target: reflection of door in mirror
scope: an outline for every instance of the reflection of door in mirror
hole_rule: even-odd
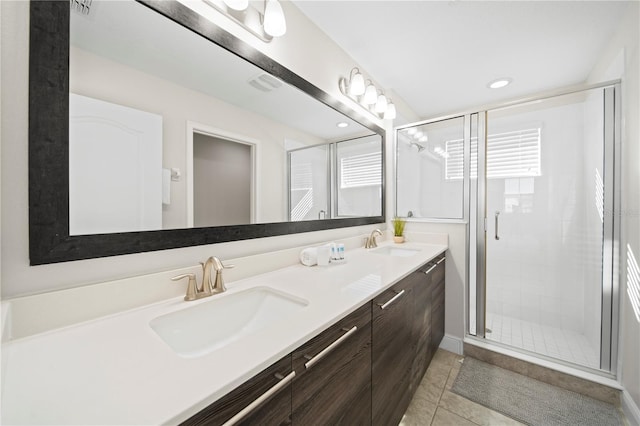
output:
[[[237,136],[227,137],[219,132],[212,132],[211,128],[203,129],[190,122],[189,153],[190,163],[187,168],[188,190],[188,216],[189,226],[202,227],[236,225],[256,222],[255,213],[255,155],[256,144]]]
[[[69,223],[70,235],[80,235],[115,232],[139,231],[161,229],[162,222],[162,116],[80,95],[70,94],[69,114]]]
[[[295,221],[312,220],[329,218],[329,185],[330,171],[329,167],[330,145],[322,145],[289,151],[289,221]]]

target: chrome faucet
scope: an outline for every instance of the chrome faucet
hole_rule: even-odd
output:
[[[365,249],[376,248],[377,246],[376,236],[381,236],[383,235],[381,230],[377,229],[376,229],[372,231],[370,235],[367,239],[365,243]]]
[[[171,278],[174,282],[175,281],[185,278],[189,278],[186,294],[184,298],[185,301],[191,301],[196,300],[226,291],[226,289],[222,275],[222,270],[226,268],[233,268],[235,265],[224,265],[219,258],[212,256],[205,263],[201,263],[203,270],[203,276],[201,285],[197,288],[196,281],[196,276],[192,273],[179,275]],[[212,267],[216,273],[213,284],[211,273]]]

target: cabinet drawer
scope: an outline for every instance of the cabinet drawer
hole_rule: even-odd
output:
[[[291,376],[292,370],[291,355],[290,354],[269,367],[222,398],[182,423],[186,426],[199,425],[221,425],[261,398],[265,399],[253,409],[246,413],[236,424],[241,425],[284,425],[291,424],[291,399],[292,395]]]
[[[296,375],[293,384],[292,420],[294,425],[349,425],[370,424],[371,418],[371,303],[369,302],[324,332],[293,352],[293,365]]]

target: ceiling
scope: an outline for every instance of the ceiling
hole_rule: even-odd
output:
[[[320,102],[297,88],[268,75],[258,67],[142,5],[133,1],[93,1],[89,15],[71,13],[70,36],[72,46],[119,63],[153,76],[210,96],[315,136],[325,141],[343,140],[371,132],[352,119]],[[339,122],[347,123],[349,127],[339,128],[335,125]]]
[[[584,82],[613,34],[629,2],[620,1],[340,1],[294,0],[295,5],[354,59],[389,94],[404,101],[418,118],[424,119],[575,84]],[[513,84],[501,89],[488,89],[487,83],[501,77],[513,78]],[[399,117],[395,124],[402,124],[408,118]]]

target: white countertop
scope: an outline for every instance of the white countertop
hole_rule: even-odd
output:
[[[319,267],[292,266],[227,284],[228,292],[190,303],[176,298],[110,316],[4,343],[2,349],[3,365],[2,424],[130,424],[141,425],[178,423],[188,418],[312,338],[425,263],[446,250],[446,245],[407,243],[401,247],[419,249],[418,253],[409,257],[397,257],[373,253],[364,249],[348,250],[346,263]],[[289,320],[198,358],[184,358],[176,354],[149,326],[149,322],[158,316],[258,286],[268,286],[306,300],[310,303]]]

